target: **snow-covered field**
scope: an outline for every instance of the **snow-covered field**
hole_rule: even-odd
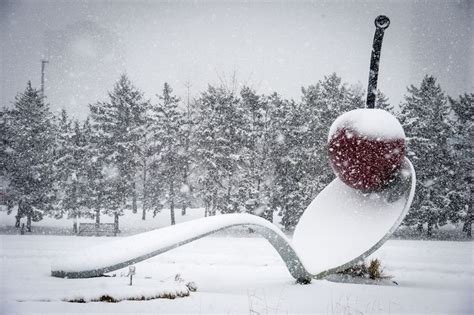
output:
[[[309,285],[297,285],[274,250],[264,239],[256,237],[237,237],[223,234],[205,238],[140,263],[136,265],[137,272],[132,289],[128,285],[127,270],[117,271],[115,278],[73,279],[54,278],[50,276],[50,263],[56,257],[95,244],[113,241],[115,238],[38,235],[0,235],[1,255],[1,313],[117,313],[182,313],[205,314],[213,313],[234,314],[290,314],[294,313],[325,314],[355,314],[438,313],[442,314],[459,313],[473,314],[473,242],[412,241],[390,240],[372,256],[382,259],[386,273],[392,275],[399,285],[389,286],[337,283],[326,281],[314,281]],[[145,301],[124,301],[117,303],[94,302],[81,304],[60,301],[83,295],[120,294],[125,295],[146,292],[183,289],[173,279],[178,272],[185,281],[194,281],[199,289],[187,297],[172,299],[156,299]]]

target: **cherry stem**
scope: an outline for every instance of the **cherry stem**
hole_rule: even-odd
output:
[[[383,15],[381,15],[376,18],[374,22],[376,27],[376,31],[375,31],[372,49],[368,84],[367,99],[366,104],[367,108],[374,108],[376,96],[378,75],[380,58],[381,51],[383,38],[385,29],[391,24],[389,18]]]

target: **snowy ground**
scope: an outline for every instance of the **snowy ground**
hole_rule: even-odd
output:
[[[55,257],[94,244],[113,241],[115,238],[36,235],[1,235],[1,286],[0,290],[2,314],[21,313],[72,313],[76,312],[95,313],[182,313],[205,314],[213,313],[236,314],[289,314],[294,313],[329,314],[464,313],[473,313],[473,242],[413,241],[390,240],[374,254],[386,264],[386,273],[394,276],[399,286],[381,286],[314,281],[309,285],[295,284],[279,257],[272,247],[263,238],[219,235],[202,239],[143,262],[136,265],[137,272],[134,290],[177,289],[173,279],[178,272],[185,281],[195,281],[199,289],[188,297],[173,299],[157,299],[146,301],[124,301],[117,303],[93,302],[84,304],[64,302],[60,300],[82,294],[102,294],[112,291],[127,294],[130,289],[127,278],[119,276],[127,270],[115,272],[116,278],[74,279],[62,279],[50,277],[50,262]]]

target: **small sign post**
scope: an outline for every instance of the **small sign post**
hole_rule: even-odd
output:
[[[136,268],[134,265],[130,265],[132,266],[129,266],[129,274],[128,274],[130,278],[130,280],[129,285],[132,286],[133,276],[134,274],[135,276],[135,272]]]

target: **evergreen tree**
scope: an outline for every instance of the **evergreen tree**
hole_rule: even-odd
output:
[[[199,194],[204,204],[206,215],[214,215],[218,209],[223,213],[239,211],[238,205],[232,202],[232,196],[235,192],[237,181],[233,176],[242,160],[239,153],[239,146],[242,142],[241,136],[242,115],[238,107],[239,100],[234,93],[223,87],[217,87],[209,86],[198,100],[197,113],[198,120],[195,131],[195,153],[198,159],[199,172],[197,176]]]
[[[103,170],[105,166],[105,161],[102,157],[100,136],[92,126],[88,117],[82,126],[82,133],[84,141],[84,171],[86,175],[85,182],[86,182],[84,196],[84,204],[86,208],[94,214],[96,224],[98,229],[100,222],[101,212],[105,210],[107,206],[104,199],[105,175],[104,177]]]
[[[55,185],[57,192],[55,215],[56,218],[61,218],[65,214],[74,218],[73,227],[73,232],[77,234],[77,223],[78,211],[77,198],[78,198],[75,179],[77,168],[77,162],[75,159],[76,144],[74,140],[74,132],[71,127],[71,121],[68,117],[67,112],[63,109],[59,118],[55,146],[55,158],[54,162],[55,172]]]
[[[272,121],[278,121],[283,128],[282,143],[276,143],[276,151],[274,155],[280,157],[275,161],[276,173],[277,198],[278,202],[286,200],[283,204],[279,205],[282,215],[282,222],[287,230],[293,229],[305,209],[320,191],[334,178],[334,174],[329,165],[327,154],[327,139],[330,126],[339,115],[350,110],[363,106],[363,90],[357,87],[347,87],[337,75],[333,73],[314,85],[302,89],[303,95],[301,104],[293,104],[291,109],[284,110],[289,114],[280,114],[278,108],[275,113],[278,118],[272,118]]]
[[[342,113],[363,106],[363,90],[358,87],[347,87],[337,75],[333,73],[314,85],[302,89],[303,95],[301,103],[288,102],[280,100],[274,96],[272,102],[272,134],[276,135],[277,141],[272,142],[272,148],[273,164],[275,168],[275,176],[273,187],[272,205],[279,209],[285,229],[290,230],[294,228],[303,212],[316,195],[334,178],[327,156],[327,137],[330,125]]]
[[[305,132],[304,119],[302,112],[301,106],[293,101],[282,100],[278,95],[274,94],[269,98],[272,105],[271,132],[274,136],[271,142],[271,150],[272,164],[274,168],[274,178],[271,187],[272,191],[271,198],[271,207],[278,210],[282,218],[281,222],[286,230],[292,230],[296,225],[305,208],[308,197],[305,193],[304,185],[305,171],[305,150],[302,146],[301,141]]]
[[[183,141],[183,162],[182,177],[183,184],[180,190],[180,198],[182,206],[182,216],[186,215],[186,209],[190,207],[194,196],[193,192],[194,192],[192,180],[192,170],[196,162],[192,153],[193,146],[192,145],[194,129],[197,123],[196,110],[196,106],[195,102],[190,102],[189,97],[189,90],[188,93],[188,99],[186,105],[186,109],[184,117],[184,122],[182,127]]]
[[[113,91],[109,93],[109,102],[99,102],[90,106],[93,124],[99,135],[98,143],[101,157],[104,161],[104,170],[105,181],[103,199],[109,207],[105,212],[114,216],[115,228],[118,233],[119,216],[128,208],[137,213],[137,199],[138,195],[137,186],[138,176],[143,153],[140,142],[144,135],[146,123],[145,115],[150,103],[144,99],[142,92],[135,88],[126,75],[122,75],[114,87]]]
[[[454,135],[452,139],[453,147],[453,156],[451,161],[455,174],[455,180],[452,181],[452,190],[449,195],[450,199],[450,212],[449,219],[453,222],[463,221],[463,230],[468,237],[472,237],[472,229],[473,213],[472,208],[473,180],[472,145],[472,141],[474,137],[474,93],[466,94],[460,95],[458,101],[449,97],[449,101],[452,112],[452,121],[454,128]]]
[[[375,108],[382,109],[387,111],[392,114],[395,114],[393,105],[390,104],[388,97],[386,97],[384,93],[383,93],[379,90],[377,90]]]
[[[449,108],[445,94],[432,76],[425,76],[419,87],[411,85],[408,89],[408,93],[405,97],[405,102],[401,104],[401,111],[399,117],[407,135],[407,154],[413,163],[417,173],[417,190],[411,210],[406,218],[405,223],[409,225],[416,224],[421,232],[425,223],[427,224],[427,234],[431,237],[433,228],[445,224],[447,220],[449,200],[449,184],[454,173],[450,159],[450,149],[448,143],[448,139],[452,138],[452,130],[449,124]]]
[[[245,212],[256,214],[271,220],[273,219],[273,212],[269,205],[268,179],[271,174],[269,150],[269,145],[270,109],[269,104],[264,96],[258,96],[255,91],[247,87],[242,87],[240,94],[240,109],[242,112],[243,121],[242,128],[242,146],[239,154],[243,163],[237,175],[239,176],[238,185],[238,192],[233,201],[243,207]]]
[[[9,187],[9,196],[11,204],[16,204],[18,208],[15,227],[20,227],[21,218],[27,217],[27,231],[31,231],[31,222],[41,220],[44,214],[52,210],[54,198],[53,158],[54,140],[55,131],[54,118],[39,91],[33,88],[29,81],[25,91],[16,96],[13,109],[6,113],[4,129],[5,133],[2,143],[6,144],[5,151],[7,164],[5,169],[10,180]]]
[[[0,148],[0,178],[3,183],[1,193],[2,194],[1,198],[3,202],[7,207],[7,215],[11,214],[15,205],[15,195],[13,187],[8,185],[9,179],[9,171],[13,162],[13,157],[11,145],[13,134],[10,133],[8,126],[11,121],[10,118],[13,111],[7,108],[3,108],[0,112],[0,133],[1,137]]]
[[[163,88],[162,95],[159,95],[159,103],[153,108],[156,114],[155,119],[157,127],[154,131],[153,137],[157,139],[158,146],[156,149],[157,157],[152,166],[153,176],[158,182],[151,182],[151,186],[162,186],[158,192],[158,196],[164,193],[161,199],[163,203],[167,203],[170,208],[171,223],[173,226],[176,222],[175,217],[175,206],[178,200],[180,190],[183,183],[182,171],[185,167],[184,148],[184,144],[185,136],[183,132],[184,118],[184,114],[178,110],[180,100],[172,94],[172,89],[167,82]]]
[[[141,164],[142,195],[142,220],[146,220],[146,212],[154,205],[156,206],[158,203],[154,201],[152,192],[160,191],[161,186],[157,186],[155,187],[157,180],[150,176],[151,166],[156,165],[154,162],[155,154],[154,147],[155,149],[156,140],[153,136],[154,129],[158,126],[154,123],[157,121],[153,119],[153,105],[150,105],[149,111],[146,116],[146,121],[143,136],[140,143],[142,149]],[[155,215],[158,211],[154,211]]]
[[[88,148],[87,140],[85,137],[84,130],[78,121],[75,121],[72,132],[71,143],[73,159],[73,173],[71,174],[69,182],[67,186],[67,191],[65,201],[65,207],[69,209],[68,217],[73,218],[76,223],[78,217],[94,217],[89,206],[89,199],[88,195],[90,192],[88,176],[89,161],[87,160]]]
[[[363,107],[363,93],[361,90],[348,88],[347,85],[342,83],[342,79],[333,73],[317,83],[316,85],[306,88],[302,88],[303,95],[302,102],[307,122],[307,134],[304,138],[303,143],[307,150],[308,156],[308,169],[307,174],[309,178],[308,187],[308,194],[313,198],[334,179],[334,174],[329,165],[327,150],[327,143],[329,128],[336,118],[343,113],[354,109]]]
[[[58,125],[55,146],[55,153],[56,157],[54,162],[55,168],[56,182],[58,187],[63,187],[67,180],[71,172],[72,157],[70,144],[72,135],[71,126],[71,121],[68,116],[66,110],[63,109],[58,120]]]

